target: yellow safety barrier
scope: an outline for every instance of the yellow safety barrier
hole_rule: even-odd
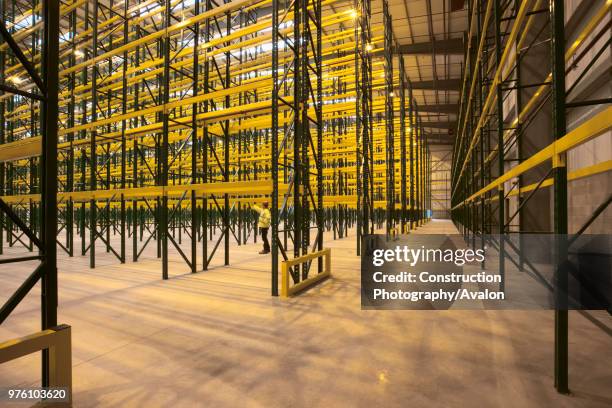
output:
[[[331,276],[331,249],[327,248],[320,251],[315,252],[296,258],[288,260],[282,262],[281,269],[281,297],[289,297],[312,286],[318,282]],[[305,263],[322,257],[325,257],[324,266],[324,270],[316,275],[300,282],[293,286],[290,286],[290,279],[289,268],[293,266]]]
[[[60,325],[34,334],[0,343],[0,364],[10,361],[44,350],[48,350],[50,355],[49,380],[49,387],[65,388],[66,395],[62,402],[49,403],[48,406],[61,407],[72,407],[72,359],[71,336],[71,327],[67,325]]]

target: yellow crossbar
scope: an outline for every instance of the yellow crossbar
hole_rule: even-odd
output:
[[[514,167],[468,198],[463,202],[453,208],[459,207],[481,196],[487,192],[499,187],[506,182],[553,157],[569,150],[599,135],[612,127],[612,107],[608,107],[570,132],[560,139],[552,143],[520,164]]]
[[[41,155],[42,151],[42,139],[39,135],[35,137],[33,137],[11,142],[0,145],[0,162],[14,161],[27,158]]]

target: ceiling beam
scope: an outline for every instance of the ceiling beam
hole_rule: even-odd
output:
[[[452,146],[454,142],[446,141],[433,140],[429,140],[428,143],[429,146],[447,146],[451,145]]]
[[[435,81],[431,80],[425,81],[414,81],[410,83],[412,89],[431,90],[436,90],[434,89],[443,90],[458,91],[461,85],[461,78],[455,78],[453,79],[438,79]]]
[[[438,40],[431,42],[422,42],[410,44],[398,45],[396,53],[399,54],[433,54],[435,50],[435,54],[452,54],[463,55],[464,51],[464,46],[462,38],[452,38],[454,39]]]
[[[424,134],[429,145],[453,145],[455,140],[454,135],[449,135],[448,132],[432,133],[426,132]]]
[[[457,114],[459,108],[458,104],[426,104],[428,105],[419,104],[418,108],[420,113],[421,112],[443,113],[448,114]]]
[[[439,121],[435,122],[421,122],[420,125],[425,128],[447,129],[453,129],[456,127],[456,123],[448,121],[445,122]]]

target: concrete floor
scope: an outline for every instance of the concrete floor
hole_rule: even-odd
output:
[[[161,281],[160,263],[151,256],[141,262],[121,265],[109,255],[102,254],[97,269],[88,269],[88,258],[60,256],[60,322],[73,326],[74,402],[76,407],[373,407],[469,406],[498,407],[612,407],[612,338],[579,313],[570,312],[570,396],[559,396],[553,389],[553,312],[547,311],[361,311],[360,304],[359,258],[355,256],[354,236],[342,240],[326,242],[332,249],[333,278],[291,301],[269,297],[269,257],[257,254],[258,244],[232,248],[232,265],[190,275],[181,261],[171,263],[171,280]],[[39,324],[39,293],[38,286],[0,328],[0,341],[36,331]],[[36,386],[39,378],[39,356],[32,356],[0,366],[0,385]],[[33,268],[29,264],[0,268],[0,303],[5,300]],[[454,225],[447,221],[434,221],[419,229],[419,233],[455,233]],[[610,327],[610,317],[603,314],[592,315]]]

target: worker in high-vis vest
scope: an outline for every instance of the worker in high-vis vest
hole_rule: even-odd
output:
[[[268,202],[264,202],[262,205],[263,208],[253,204],[253,209],[259,214],[258,225],[261,235],[263,243],[263,250],[258,253],[260,254],[266,254],[270,252],[270,245],[268,239],[268,231],[270,226],[271,220],[271,214],[268,208]]]

